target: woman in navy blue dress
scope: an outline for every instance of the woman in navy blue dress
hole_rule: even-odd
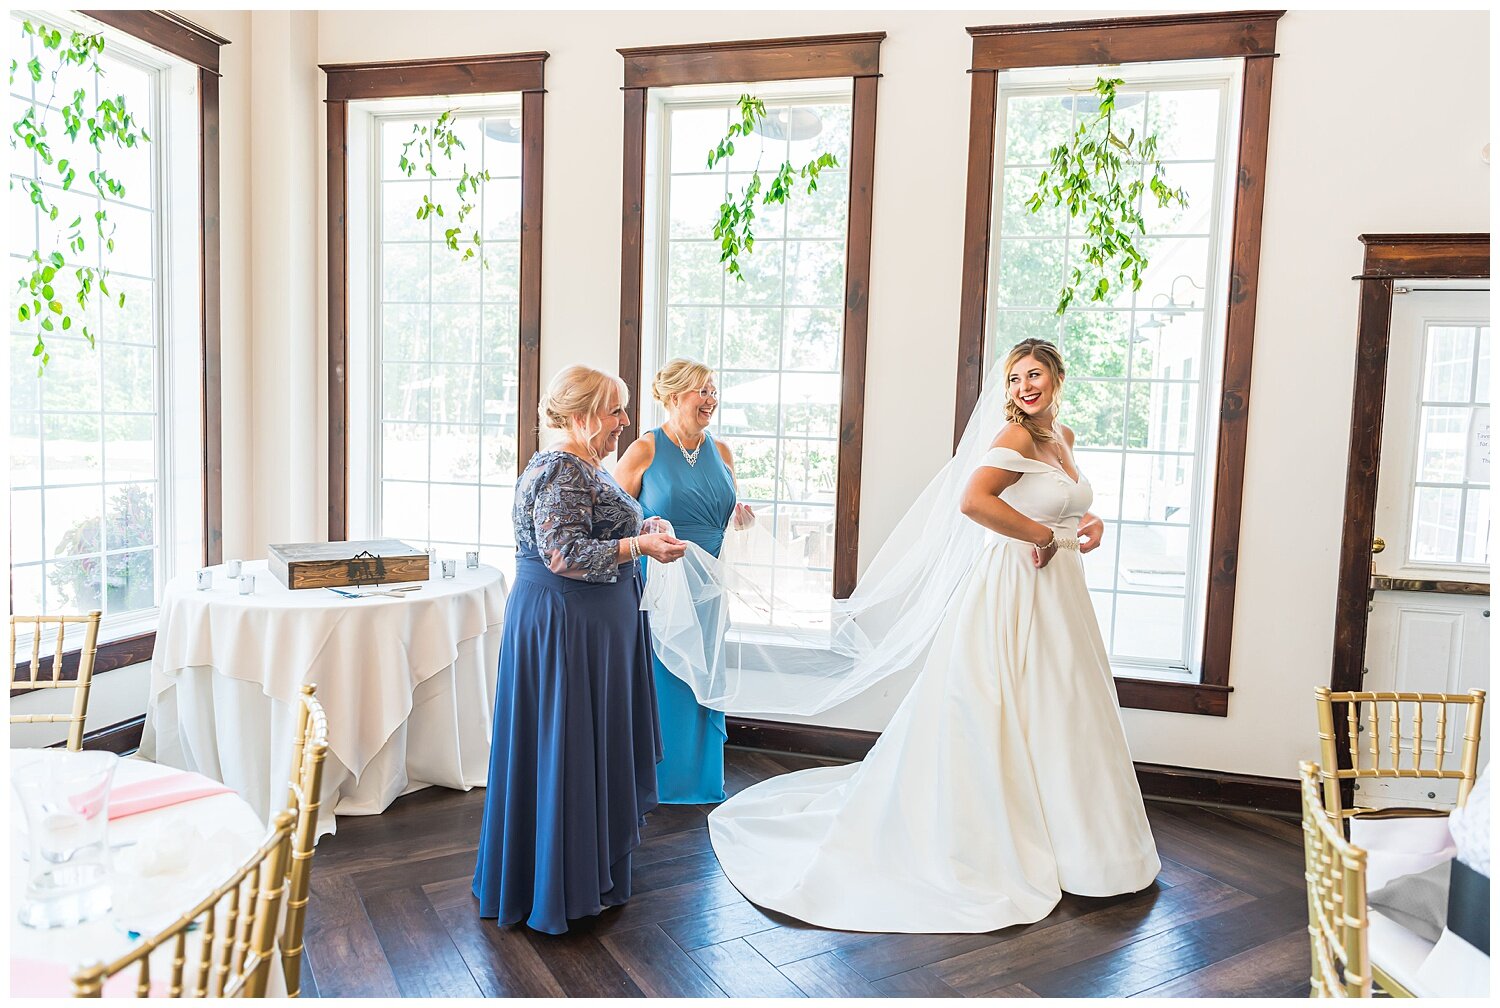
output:
[[[576,365],[555,377],[539,412],[544,424],[564,435],[555,450],[537,452],[518,481],[513,514],[517,541],[516,576],[504,618],[488,787],[473,887],[481,916],[560,935],[571,920],[591,916],[629,899],[631,854],[638,844],[640,819],[657,804],[656,768],[660,745],[647,627],[642,612],[636,562],[643,554],[665,563],[681,557],[687,545],[669,534],[644,530],[639,505],[600,467],[627,423],[625,386],[617,377]]]
[[[718,557],[731,514],[740,525],[754,519],[747,506],[737,505],[732,453],[706,430],[719,402],[711,368],[699,362],[680,358],[668,362],[654,378],[653,395],[669,414],[662,426],[641,436],[624,453],[614,473],[620,486],[639,500],[645,514],[669,520],[675,534]],[[671,673],[659,659],[653,658],[653,670],[663,741],[663,757],[657,768],[659,801],[671,804],[717,803],[724,800],[723,746],[726,736],[725,713],[700,706],[690,686]]]

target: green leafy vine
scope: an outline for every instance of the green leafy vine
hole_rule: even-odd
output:
[[[399,165],[409,179],[420,169],[433,179],[438,177],[436,161],[439,155],[451,161],[455,159],[455,151],[466,150],[465,145],[456,132],[457,110],[449,110],[442,113],[431,128],[422,122],[413,124],[412,137],[403,144]],[[458,203],[453,226],[444,228],[444,242],[450,250],[461,253],[461,262],[473,258],[482,245],[481,232],[476,229],[466,233],[465,222],[474,210],[481,186],[492,178],[487,168],[471,173],[466,162],[461,161],[459,177],[455,187]],[[417,220],[425,221],[434,215],[446,219],[445,207],[425,192],[415,214]]]
[[[85,175],[102,200],[123,200],[126,186],[102,166],[106,149],[136,149],[152,139],[137,123],[122,94],[88,102],[88,80],[102,78],[105,72],[99,61],[106,45],[102,35],[63,30],[27,20],[22,23],[22,38],[35,38],[44,55],[31,57],[23,68],[35,85],[49,80],[52,91],[45,101],[31,100],[13,123],[10,147],[34,152],[49,183],[70,192],[79,174],[70,159],[54,156],[53,141],[59,131],[75,143],[81,133],[101,157],[101,167]],[[17,321],[35,328],[34,356],[40,374],[50,359],[47,337],[77,329],[92,347],[96,338],[86,321],[95,294],[115,298],[119,307],[125,305],[126,294],[111,295],[108,284],[110,268],[82,261],[89,244],[88,231],[110,252],[114,251],[114,225],[110,222],[106,203],[94,212],[91,228],[80,215],[65,225],[60,223],[61,207],[50,197],[42,177],[18,180],[29,200],[46,221],[58,226],[26,256],[25,275],[18,277]],[[22,64],[12,58],[9,81],[13,86]],[[59,90],[72,96],[58,101]]]
[[[756,197],[761,196],[760,206],[784,205],[792,195],[798,179],[805,180],[807,194],[817,191],[819,173],[824,168],[837,167],[838,163],[834,155],[825,152],[798,168],[789,160],[783,161],[769,185],[763,186],[758,164],[745,186],[737,196],[727,193],[713,229],[713,236],[721,245],[721,260],[728,274],[743,282],[740,256],[753,254]],[[762,99],[743,93],[738,100],[739,121],[731,123],[726,134],[708,154],[707,165],[710,169],[735,152],[735,137],[748,138],[758,122],[768,114]]]
[[[1064,314],[1079,289],[1091,283],[1090,301],[1104,301],[1114,282],[1139,291],[1149,260],[1139,244],[1147,232],[1140,207],[1142,194],[1148,189],[1160,207],[1187,206],[1187,196],[1182,188],[1171,189],[1164,180],[1165,170],[1157,155],[1158,139],[1154,134],[1139,138],[1133,128],[1123,137],[1113,129],[1118,88],[1126,82],[1121,79],[1100,77],[1091,91],[1099,96],[1099,112],[1081,122],[1068,141],[1048,150],[1049,166],[1039,174],[1035,190],[1024,204],[1032,214],[1040,213],[1045,205],[1067,207],[1070,218],[1082,219],[1085,236],[1077,249],[1084,266],[1074,266],[1060,291],[1056,313]]]

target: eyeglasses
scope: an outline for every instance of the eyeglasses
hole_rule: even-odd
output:
[[[711,398],[717,401],[719,398],[719,393],[717,389],[709,387],[697,390],[697,393],[704,398]]]

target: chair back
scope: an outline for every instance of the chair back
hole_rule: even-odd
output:
[[[1476,778],[1486,691],[1474,689],[1462,694],[1395,692],[1335,692],[1320,686],[1316,690],[1325,809],[1332,818],[1346,818],[1358,810],[1344,808],[1339,782],[1346,780],[1412,778],[1458,781],[1457,805],[1463,805]],[[1341,769],[1336,726],[1342,724],[1347,734],[1342,754],[1348,757],[1349,767]],[[1449,758],[1449,750],[1460,730],[1462,743],[1455,760]]]
[[[136,970],[136,997],[147,997],[152,989],[152,952],[171,944],[167,997],[264,997],[274,957],[277,924],[285,891],[288,853],[294,818],[288,811],[278,813],[266,842],[231,877],[166,929],[141,941],[130,952],[111,963],[90,966],[73,974],[75,997],[102,997],[105,981],[132,968]]]
[[[311,861],[316,840],[323,765],[328,749],[328,725],[324,709],[316,697],[316,685],[311,683],[302,685],[298,700],[296,728],[289,786],[288,811],[296,817],[289,864],[287,906],[280,944],[283,970],[289,998],[300,996],[301,961],[304,949],[303,933],[310,890]]]
[[[81,751],[92,675],[96,657],[101,612],[96,610],[84,616],[34,616],[12,615],[10,619],[10,656],[12,672],[11,689],[70,689],[75,691],[72,711],[68,714],[11,714],[10,724],[65,723],[69,724],[67,746],[70,751]],[[68,627],[84,625],[84,639],[80,649],[76,673],[72,678],[63,679],[64,642]],[[17,627],[29,627],[31,631],[30,657],[27,666],[17,666]],[[53,637],[48,674],[42,674],[42,646],[45,637]],[[48,632],[55,626],[55,635]]]
[[[1366,852],[1344,840],[1342,828],[1323,806],[1320,791],[1322,782],[1319,764],[1302,760],[1300,768],[1309,936],[1311,944],[1311,995],[1317,997],[1369,997],[1373,991],[1368,959],[1368,922],[1365,881]]]

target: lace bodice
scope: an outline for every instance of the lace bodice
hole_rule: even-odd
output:
[[[638,534],[642,518],[640,506],[603,470],[592,467],[576,456],[564,451],[542,451],[533,456],[518,482],[513,511],[518,557],[540,557],[554,573],[591,582],[615,582],[619,576],[618,551],[620,539]]]
[[[1019,473],[1023,476],[1000,494],[1000,499],[1030,518],[1055,529],[1067,536],[1076,536],[1078,523],[1093,501],[1093,491],[1081,469],[1077,482],[1058,468],[1038,460],[1030,459],[1009,448],[993,447],[981,458],[980,465]]]

